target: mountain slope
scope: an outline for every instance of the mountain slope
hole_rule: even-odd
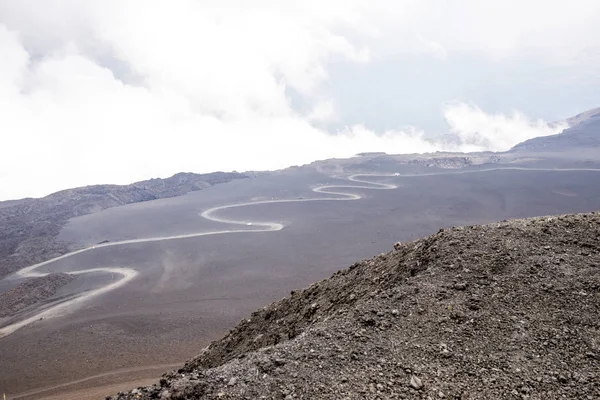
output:
[[[239,173],[217,172],[206,174],[180,173],[165,179],[153,179],[126,185],[97,185],[65,190],[37,199],[25,199],[0,203],[0,279],[22,267],[54,257],[66,252],[65,244],[57,243],[55,239],[64,223],[70,218],[95,212],[121,205],[181,195],[233,180],[247,178],[249,176]]]
[[[416,242],[396,245],[393,251],[358,263],[280,301],[257,311],[179,370],[165,375],[157,385],[118,394],[114,399],[363,399],[404,398],[519,399],[600,398],[600,213],[509,221],[490,225],[448,229]]]
[[[531,139],[516,145],[511,151],[523,152],[524,151],[545,151],[552,152],[581,149],[600,148],[600,108],[596,108],[580,114],[567,120],[570,127],[559,134]]]

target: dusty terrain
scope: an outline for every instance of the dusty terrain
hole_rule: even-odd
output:
[[[356,263],[326,279],[251,314],[220,340],[213,342],[197,357],[178,370],[165,375],[158,384],[117,395],[113,399],[317,399],[449,398],[472,399],[597,399],[600,395],[600,214],[592,213],[511,221],[487,225],[447,229],[421,240],[396,244],[393,251]]]
[[[348,193],[363,196],[357,201],[279,203],[228,209],[217,216],[257,222],[275,221],[285,226],[278,232],[239,233],[98,248],[44,267],[42,272],[66,272],[105,266],[118,266],[137,270],[140,275],[127,285],[86,303],[62,316],[42,320],[0,339],[0,353],[4,370],[0,377],[0,391],[6,391],[9,398],[39,399],[48,396],[76,396],[83,390],[99,398],[119,390],[115,385],[134,386],[137,382],[160,377],[161,365],[182,363],[256,309],[283,297],[291,290],[317,281],[357,260],[389,249],[397,240],[410,241],[449,226],[490,222],[501,219],[549,214],[600,210],[600,172],[580,169],[599,167],[594,156],[559,154],[552,159],[531,154],[497,158],[494,154],[467,157],[441,154],[434,157],[373,155],[346,160],[331,160],[268,174],[252,174],[250,179],[240,179],[181,196],[115,207],[70,219],[56,238],[75,249],[103,242],[193,233],[233,227],[201,218],[202,212],[215,206],[273,199],[302,199],[321,195],[311,190],[322,185],[348,184],[347,177],[355,173],[402,175],[375,178],[371,180],[398,186],[392,190],[346,189]],[[73,296],[113,282],[111,274],[84,274],[63,286],[47,302]],[[20,284],[19,280],[0,280],[0,292]],[[35,304],[23,312],[35,313]]]

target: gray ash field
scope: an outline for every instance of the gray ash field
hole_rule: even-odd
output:
[[[234,180],[182,196],[116,207],[71,219],[58,234],[57,243],[68,243],[71,249],[124,240],[185,234],[231,228],[240,229],[240,225],[223,224],[201,218],[200,214],[211,207],[271,199],[306,199],[325,195],[310,190],[321,185],[358,185],[345,179],[353,173],[419,175],[370,177],[370,181],[397,185],[396,190],[340,189],[363,197],[355,201],[323,201],[267,204],[223,210],[217,216],[257,222],[275,221],[284,225],[282,231],[236,233],[97,248],[42,267],[41,272],[65,272],[110,265],[135,269],[139,275],[125,286],[84,302],[64,315],[35,322],[0,339],[0,352],[4,369],[0,375],[0,388],[16,398],[69,398],[100,398],[169,370],[160,366],[183,363],[255,310],[355,262],[390,249],[396,241],[411,241],[450,226],[487,223],[504,219],[600,210],[600,172],[584,170],[488,170],[495,168],[598,168],[595,159],[560,156],[560,161],[520,154],[497,161],[496,155],[420,157],[369,156],[346,160],[332,160],[274,173],[248,173],[249,179]],[[54,299],[66,298],[105,285],[119,277],[99,273],[80,275],[57,290]],[[0,281],[0,291],[20,284],[17,278]],[[35,304],[22,312],[35,313]],[[1,329],[8,320],[0,320]],[[42,304],[51,304],[52,297]],[[256,225],[243,228],[257,229]]]

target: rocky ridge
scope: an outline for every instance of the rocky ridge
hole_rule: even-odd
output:
[[[509,221],[494,224],[446,229],[424,239],[404,244],[398,243],[391,252],[358,262],[326,279],[253,313],[220,340],[214,342],[179,370],[168,373],[155,385],[116,395],[113,399],[526,399],[600,399],[600,216],[600,212]]]

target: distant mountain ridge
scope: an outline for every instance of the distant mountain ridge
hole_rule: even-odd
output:
[[[0,278],[5,276],[25,266],[66,253],[66,245],[55,241],[61,228],[70,218],[95,212],[122,205],[182,195],[234,180],[248,178],[246,174],[234,172],[215,172],[206,174],[180,173],[165,179],[151,179],[127,185],[96,185],[63,190],[38,199],[25,199],[0,202]]]
[[[75,215],[81,215],[120,205],[178,196],[194,191],[200,190],[236,179],[247,178],[247,175],[235,172],[231,173],[219,172],[206,174],[180,173],[164,179],[157,178],[133,183],[128,185],[96,185],[64,190],[49,195],[39,200],[41,200],[50,204],[63,205],[69,204],[73,209]]]
[[[543,151],[552,152],[579,149],[600,148],[600,107],[579,114],[566,120],[570,127],[559,134],[531,139],[518,144],[509,151],[513,152],[536,151]]]
[[[592,109],[588,110],[568,119],[567,118],[567,122],[571,128],[576,127],[576,126],[581,124],[592,118],[596,118],[600,117],[600,107],[599,107]]]

